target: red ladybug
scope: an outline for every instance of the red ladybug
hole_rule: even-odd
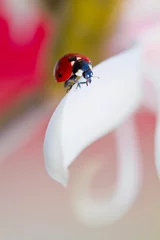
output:
[[[54,71],[54,75],[57,82],[64,82],[64,87],[67,88],[68,86],[68,91],[72,88],[73,84],[72,82],[77,83],[77,87],[81,87],[81,84],[86,84],[88,87],[88,83],[91,83],[92,80],[90,79],[93,77],[92,66],[91,60],[87,57],[83,55],[75,53],[70,53],[63,56],[63,57],[59,59],[55,66]],[[87,80],[84,82],[77,82],[77,78],[82,76]]]

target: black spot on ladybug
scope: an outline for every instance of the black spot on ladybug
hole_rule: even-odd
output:
[[[76,56],[72,56],[68,58],[69,63],[70,62],[75,61],[77,60],[76,57]]]
[[[61,79],[62,75],[61,73],[60,73],[58,73],[58,77],[60,77]]]

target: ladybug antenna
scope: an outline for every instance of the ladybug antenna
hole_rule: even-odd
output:
[[[95,76],[92,77],[94,78],[98,78],[99,79],[101,77]]]

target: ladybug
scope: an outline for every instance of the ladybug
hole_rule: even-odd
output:
[[[55,66],[54,71],[54,75],[57,82],[64,82],[64,87],[69,89],[67,91],[67,92],[71,89],[74,84],[77,83],[77,87],[81,87],[81,84],[86,84],[88,87],[88,83],[91,83],[93,75],[92,66],[91,60],[87,57],[83,55],[76,53],[70,53],[63,56],[63,57],[59,59]],[[78,83],[77,78],[83,76],[86,81],[84,82],[79,82]]]

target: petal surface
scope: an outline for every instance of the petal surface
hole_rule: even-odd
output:
[[[74,212],[76,216],[80,221],[86,225],[93,226],[100,226],[108,224],[111,224],[115,221],[122,218],[133,205],[140,191],[142,184],[142,170],[141,165],[142,161],[141,156],[137,132],[134,121],[131,117],[130,119],[119,127],[116,131],[115,138],[116,136],[117,154],[117,172],[116,181],[114,185],[112,195],[99,200],[94,199],[91,195],[91,189],[92,183],[98,171],[102,168],[101,164],[98,159],[93,162],[90,161],[88,165],[83,166],[83,169],[80,169],[77,175],[72,184],[71,200]],[[107,169],[106,172],[107,175]]]
[[[83,84],[81,88],[77,88],[76,83],[72,89],[62,100],[53,114],[49,123],[44,142],[44,154],[46,170],[51,177],[66,186],[68,179],[67,169],[70,165],[83,150],[92,143],[117,127],[139,106],[141,100],[142,94],[141,82],[142,78],[141,65],[141,49],[139,45],[136,45],[128,50],[102,62],[93,68],[94,75],[100,78],[94,78],[92,82],[88,87]],[[84,79],[80,79],[80,81],[84,81]]]

